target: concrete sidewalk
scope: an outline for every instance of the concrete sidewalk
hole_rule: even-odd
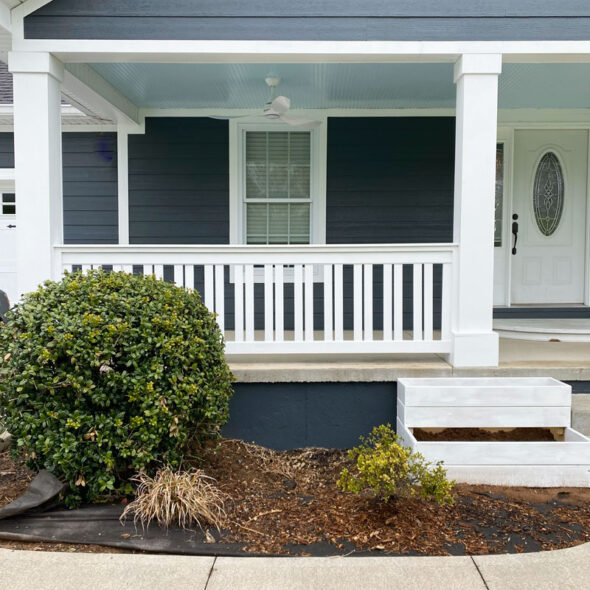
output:
[[[590,587],[590,543],[573,548],[545,553],[472,557],[346,557],[324,558],[218,558],[157,555],[54,553],[0,550],[0,590],[122,590],[139,590],[166,589],[175,590],[388,590],[399,587],[405,590],[580,590]]]

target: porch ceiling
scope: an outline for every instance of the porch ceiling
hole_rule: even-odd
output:
[[[111,63],[91,65],[98,73],[141,108],[175,108],[260,109],[269,95],[263,79],[270,74],[283,79],[278,92],[291,97],[293,109],[368,108],[450,108],[455,107],[455,88],[453,83],[452,64],[442,63],[401,64],[397,63],[361,64],[179,64]],[[505,64],[499,83],[499,108],[590,108],[590,64]]]

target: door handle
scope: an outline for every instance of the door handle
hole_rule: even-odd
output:
[[[514,239],[513,244],[512,251],[512,255],[516,255],[517,251],[517,247],[516,249],[518,237],[519,225],[517,221],[518,219],[518,214],[513,214],[512,219],[513,219],[512,226],[512,234]]]
[[[7,228],[11,229],[16,228],[16,225],[10,224],[6,226]]]

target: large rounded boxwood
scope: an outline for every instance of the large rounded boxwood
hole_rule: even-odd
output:
[[[198,294],[155,279],[121,273],[95,271],[88,274],[72,273],[59,282],[47,282],[35,292],[26,295],[0,328],[0,413],[4,425],[13,436],[13,453],[26,459],[28,465],[37,469],[44,468],[70,483],[68,505],[131,492],[128,475],[143,469],[148,470],[161,463],[174,467],[180,465],[184,445],[191,436],[204,436],[216,430],[227,420],[232,377],[224,358],[224,341],[214,317],[203,304]]]

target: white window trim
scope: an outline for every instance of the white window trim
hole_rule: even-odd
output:
[[[230,120],[229,128],[230,208],[230,244],[245,244],[244,211],[244,203],[243,192],[245,184],[245,132],[250,131],[310,131],[311,135],[310,182],[311,206],[310,217],[310,243],[315,244],[326,244],[326,185],[327,131],[326,120],[323,116],[321,125],[313,129],[299,128],[276,122],[241,122]]]

